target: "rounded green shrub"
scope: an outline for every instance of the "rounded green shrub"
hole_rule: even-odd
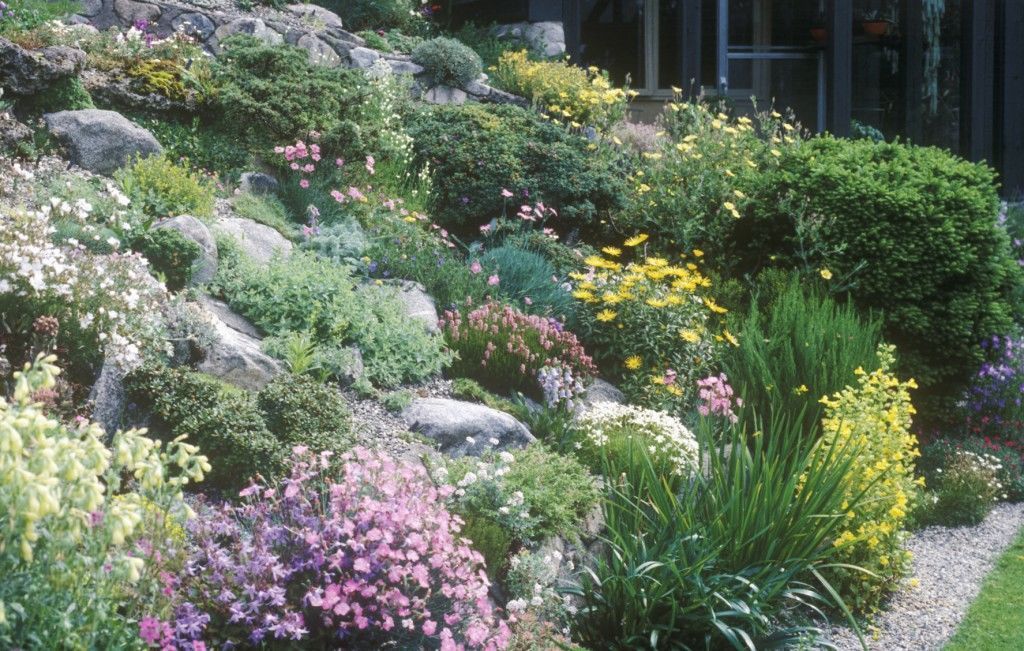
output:
[[[340,68],[332,68],[310,64],[307,51],[293,46],[270,46],[253,37],[236,35],[222,42],[223,54],[215,61],[214,74],[220,89],[216,101],[223,118],[224,127],[240,135],[255,148],[267,148],[308,136],[312,130],[322,133],[322,144],[351,145],[353,130],[358,131],[347,116],[353,115],[367,82],[361,72]]]
[[[764,175],[764,197],[757,202],[755,219],[740,236],[740,248],[764,258],[766,242],[784,241],[785,252],[797,262],[821,267],[835,282],[849,287],[859,306],[883,311],[886,339],[897,345],[901,375],[915,377],[929,403],[929,416],[961,394],[968,380],[984,359],[980,341],[1008,332],[1015,309],[1010,298],[1021,281],[1020,271],[1011,256],[1007,234],[996,226],[999,204],[994,170],[982,164],[969,163],[941,149],[822,137],[785,148],[778,166]]]
[[[562,319],[571,330],[575,324],[575,300],[559,280],[557,271],[552,263],[538,253],[506,245],[487,251],[481,258],[482,266],[489,272],[500,276],[500,293],[528,313],[550,316]]]
[[[147,259],[152,271],[163,275],[166,287],[172,291],[179,291],[188,284],[191,278],[194,264],[201,254],[201,249],[197,243],[187,238],[178,231],[170,228],[159,228],[146,231],[133,242],[131,248],[140,253]]]
[[[207,484],[226,489],[235,489],[246,486],[250,478],[258,474],[271,478],[282,471],[286,450],[268,430],[252,394],[225,385],[200,373],[150,363],[127,375],[125,382],[129,397],[139,408],[152,414],[151,430],[167,441],[183,436],[209,458],[213,467],[208,476]]]
[[[424,68],[424,72],[434,84],[440,84],[457,87],[463,87],[476,79],[482,73],[482,63],[480,57],[469,47],[454,39],[443,37],[437,37],[416,46],[412,53],[412,60]]]
[[[177,164],[165,156],[150,156],[137,159],[131,164],[117,171],[115,176],[125,194],[144,212],[152,218],[172,217],[186,214],[201,218],[212,218],[215,201],[214,189],[209,181],[186,167]]]
[[[541,119],[536,113],[513,106],[468,105],[442,106],[422,110],[410,117],[407,128],[414,141],[418,166],[429,162],[433,174],[430,213],[439,224],[459,234],[477,236],[481,225],[506,212],[511,216],[518,207],[517,201],[543,201],[558,211],[558,217],[551,220],[549,225],[562,232],[596,223],[600,217],[622,208],[627,194],[623,175],[616,160],[601,149],[591,150],[587,140]],[[514,198],[507,200],[502,196],[502,189],[512,191]]]
[[[351,425],[351,413],[336,387],[319,383],[307,376],[287,375],[276,378],[257,393],[257,403],[267,427],[280,442],[289,447],[300,445],[306,446],[313,452],[328,451],[339,452],[349,449],[354,444]]]

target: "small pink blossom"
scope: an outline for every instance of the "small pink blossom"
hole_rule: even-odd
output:
[[[305,189],[309,188],[310,184],[309,180],[305,179],[301,179],[299,182],[300,187],[304,189]]]
[[[501,196],[504,198],[510,198],[514,196],[512,192],[507,189],[503,188],[502,188],[501,192]]]
[[[496,286],[500,283],[500,279],[498,275],[494,273],[494,275],[489,276],[487,283],[490,286]]]
[[[474,260],[470,267],[470,271],[474,274],[478,274],[482,272],[483,268],[479,261]]]

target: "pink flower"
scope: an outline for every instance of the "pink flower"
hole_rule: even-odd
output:
[[[496,286],[500,283],[500,279],[498,275],[494,273],[494,275],[489,276],[487,283],[490,286]]]
[[[480,232],[485,234],[489,233],[491,229],[491,225],[489,224],[484,224],[479,227]]]
[[[335,162],[336,166],[341,168],[344,164],[344,160],[341,158],[337,158]]]
[[[478,261],[474,260],[470,267],[470,271],[474,274],[480,273],[483,269],[481,263]]]
[[[308,180],[306,179],[301,179],[299,183],[300,187],[304,189],[309,188],[310,184]]]
[[[500,193],[503,198],[510,198],[514,196],[512,192],[507,189],[503,188],[502,187],[501,193]]]
[[[374,175],[375,173],[375,158],[371,155],[367,155],[366,160],[365,167],[369,174]]]
[[[311,163],[309,163],[302,167],[304,172],[309,173],[311,173],[315,171],[315,165]]]
[[[294,162],[290,164],[290,168],[294,171],[298,171],[301,167],[296,163]]]
[[[361,193],[359,189],[353,186],[350,186],[347,192],[348,196],[353,199],[359,201],[367,201],[366,197]]]
[[[531,306],[533,303],[532,299],[528,296],[524,296],[524,302],[527,306]]]
[[[422,629],[424,634],[428,636],[432,636],[435,634],[437,627],[437,621],[429,620],[423,623]]]

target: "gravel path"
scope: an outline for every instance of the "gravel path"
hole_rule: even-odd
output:
[[[415,434],[411,433],[399,413],[392,413],[376,400],[359,397],[353,390],[343,390],[342,394],[352,412],[353,430],[358,443],[367,447],[384,450],[395,455],[419,455],[425,448]],[[416,398],[437,397],[451,397],[451,381],[438,379],[421,386],[405,388]]]
[[[869,649],[881,651],[930,651],[940,649],[953,634],[970,604],[977,595],[983,580],[1000,554],[1010,545],[1024,524],[1024,504],[999,504],[983,523],[975,527],[948,528],[944,527],[929,527],[913,534],[906,547],[914,554],[912,573],[919,581],[917,588],[907,588],[895,595],[884,612],[876,618],[877,636],[865,633]],[[832,630],[833,642],[843,651],[861,649],[856,637],[849,629],[836,627]]]

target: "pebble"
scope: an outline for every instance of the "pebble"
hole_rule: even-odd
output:
[[[907,547],[914,555],[911,573],[920,583],[915,587],[906,587],[894,595],[884,612],[876,616],[864,636],[870,651],[939,651],[953,635],[998,557],[1013,541],[1024,525],[1024,504],[1003,504],[996,506],[983,523],[973,527],[929,527],[916,532],[908,540]],[[855,633],[846,627],[834,626],[830,633],[831,640],[840,651],[853,651],[861,649]]]

